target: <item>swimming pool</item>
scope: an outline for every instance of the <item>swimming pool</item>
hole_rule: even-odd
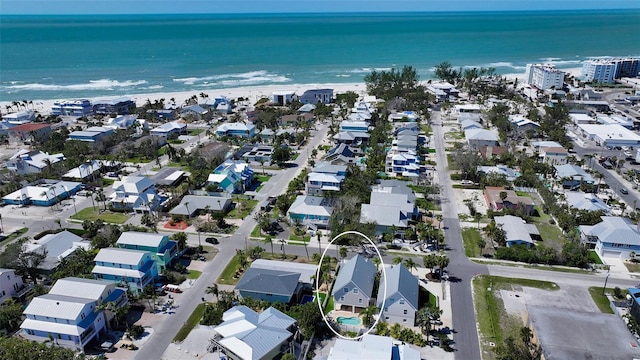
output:
[[[337,317],[337,319],[336,319],[338,323],[348,325],[360,325],[361,321],[360,318],[356,317]]]

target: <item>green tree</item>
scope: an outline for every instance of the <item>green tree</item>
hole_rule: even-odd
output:
[[[423,333],[427,336],[427,340],[428,342],[428,337],[431,331],[431,327],[433,322],[439,320],[442,314],[442,310],[435,307],[430,306],[426,306],[419,309],[416,315],[416,319],[417,324],[421,329]]]
[[[341,259],[342,260],[343,260],[347,257],[348,253],[348,248],[343,246],[339,248],[339,255]]]
[[[393,264],[396,265],[403,263],[404,259],[402,256],[397,256],[393,258],[392,261]]]
[[[19,337],[0,337],[0,359],[23,360],[41,359],[56,360],[83,360],[86,358],[84,354],[80,353],[76,353],[70,349],[57,346],[52,346],[44,342],[40,343],[23,339]]]
[[[414,269],[418,270],[417,269],[417,265],[413,258],[409,257],[409,258],[404,259],[403,264],[410,272]]]
[[[0,305],[0,330],[4,329],[5,330],[10,333],[18,329],[22,320],[22,306],[20,303],[16,303],[13,299],[7,299],[4,303]]]
[[[288,353],[284,354],[281,358],[281,360],[296,360],[296,359],[295,355],[294,355],[290,353]]]
[[[217,284],[215,283],[214,282],[211,286],[207,287],[206,291],[204,291],[208,294],[211,294],[215,296],[217,301],[218,299],[219,301],[219,289]]]
[[[369,327],[373,323],[374,317],[378,309],[376,306],[368,306],[360,312],[360,317],[362,317],[363,323],[366,327]]]
[[[184,251],[182,250],[186,249],[187,239],[188,237],[186,233],[182,232],[178,232],[171,235],[171,239],[175,241],[176,241],[177,245],[179,251]]]
[[[283,167],[285,163],[291,160],[292,156],[290,148],[281,146],[277,146],[273,151],[272,156],[272,163],[274,163],[279,167]]]

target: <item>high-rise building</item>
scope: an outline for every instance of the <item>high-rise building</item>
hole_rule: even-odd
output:
[[[556,69],[553,65],[545,64],[528,64],[526,72],[527,83],[539,89],[544,90],[552,88],[559,89],[563,88],[564,77],[565,73],[563,71]]]
[[[640,59],[636,58],[611,58],[607,59],[594,59],[585,61],[582,70],[582,74],[585,81],[608,83],[612,83],[616,79],[624,77],[637,77],[640,70]]]

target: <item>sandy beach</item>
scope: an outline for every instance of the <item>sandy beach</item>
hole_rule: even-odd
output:
[[[235,99],[242,97],[249,99],[250,103],[254,103],[262,97],[270,97],[273,92],[288,91],[294,91],[300,96],[304,91],[312,89],[332,88],[335,93],[343,93],[349,91],[353,91],[362,96],[366,94],[366,87],[364,83],[323,83],[321,84],[286,84],[222,88],[200,89],[190,91],[176,92],[160,92],[137,94],[131,94],[123,93],[115,95],[92,98],[87,98],[93,102],[97,100],[111,99],[121,97],[128,97],[135,101],[138,107],[144,105],[147,99],[152,101],[164,98],[167,105],[172,97],[178,106],[184,105],[186,99],[196,95],[200,103],[204,103],[199,93],[204,93],[209,96],[206,102],[212,102],[215,97],[222,95],[230,99]],[[34,109],[44,115],[48,115],[54,102],[61,99],[14,99],[18,101],[26,100],[33,101]],[[524,73],[513,73],[501,75],[511,79],[518,79],[519,83],[523,84],[526,82]],[[581,72],[581,68],[561,69],[574,77],[579,77]],[[0,109],[5,110],[6,105],[11,105],[11,102],[0,102]]]

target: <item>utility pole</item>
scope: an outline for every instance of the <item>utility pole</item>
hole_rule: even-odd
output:
[[[605,295],[605,292],[608,279],[610,275],[610,269],[608,269],[607,275],[606,275],[604,284],[603,288],[602,295]]]

